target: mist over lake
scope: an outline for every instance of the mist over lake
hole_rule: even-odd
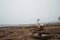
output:
[[[55,22],[59,22],[59,20],[57,19],[60,15],[60,0],[0,0],[0,24],[33,24],[37,22],[35,21],[39,18],[42,24],[43,23]]]

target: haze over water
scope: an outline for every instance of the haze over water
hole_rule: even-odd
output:
[[[32,24],[36,22],[36,18],[37,20],[38,18],[42,20],[40,20],[41,22],[42,23],[55,22],[59,21],[57,20],[59,19],[57,19],[59,15],[60,17],[60,0],[0,0],[0,24]]]

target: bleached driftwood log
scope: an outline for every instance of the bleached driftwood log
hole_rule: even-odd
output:
[[[36,21],[35,26],[38,26],[36,27],[40,28],[42,28],[40,27],[44,25],[40,23],[40,19],[37,19],[37,23]]]

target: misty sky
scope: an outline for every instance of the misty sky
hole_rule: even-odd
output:
[[[41,23],[53,22],[56,21],[54,22],[58,21],[57,17],[60,16],[60,0],[0,0],[0,24],[28,24],[35,23],[37,21],[35,20],[39,18],[41,21]]]

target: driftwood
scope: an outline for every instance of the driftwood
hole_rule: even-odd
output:
[[[51,25],[47,27],[47,25],[43,25],[41,28],[38,28],[38,27],[34,25],[35,26],[30,26],[22,28],[20,25],[19,27],[17,26],[5,27],[1,27],[0,30],[0,40],[60,40],[60,26],[54,25],[53,24],[51,28]],[[35,36],[34,37],[34,35],[35,35]]]

